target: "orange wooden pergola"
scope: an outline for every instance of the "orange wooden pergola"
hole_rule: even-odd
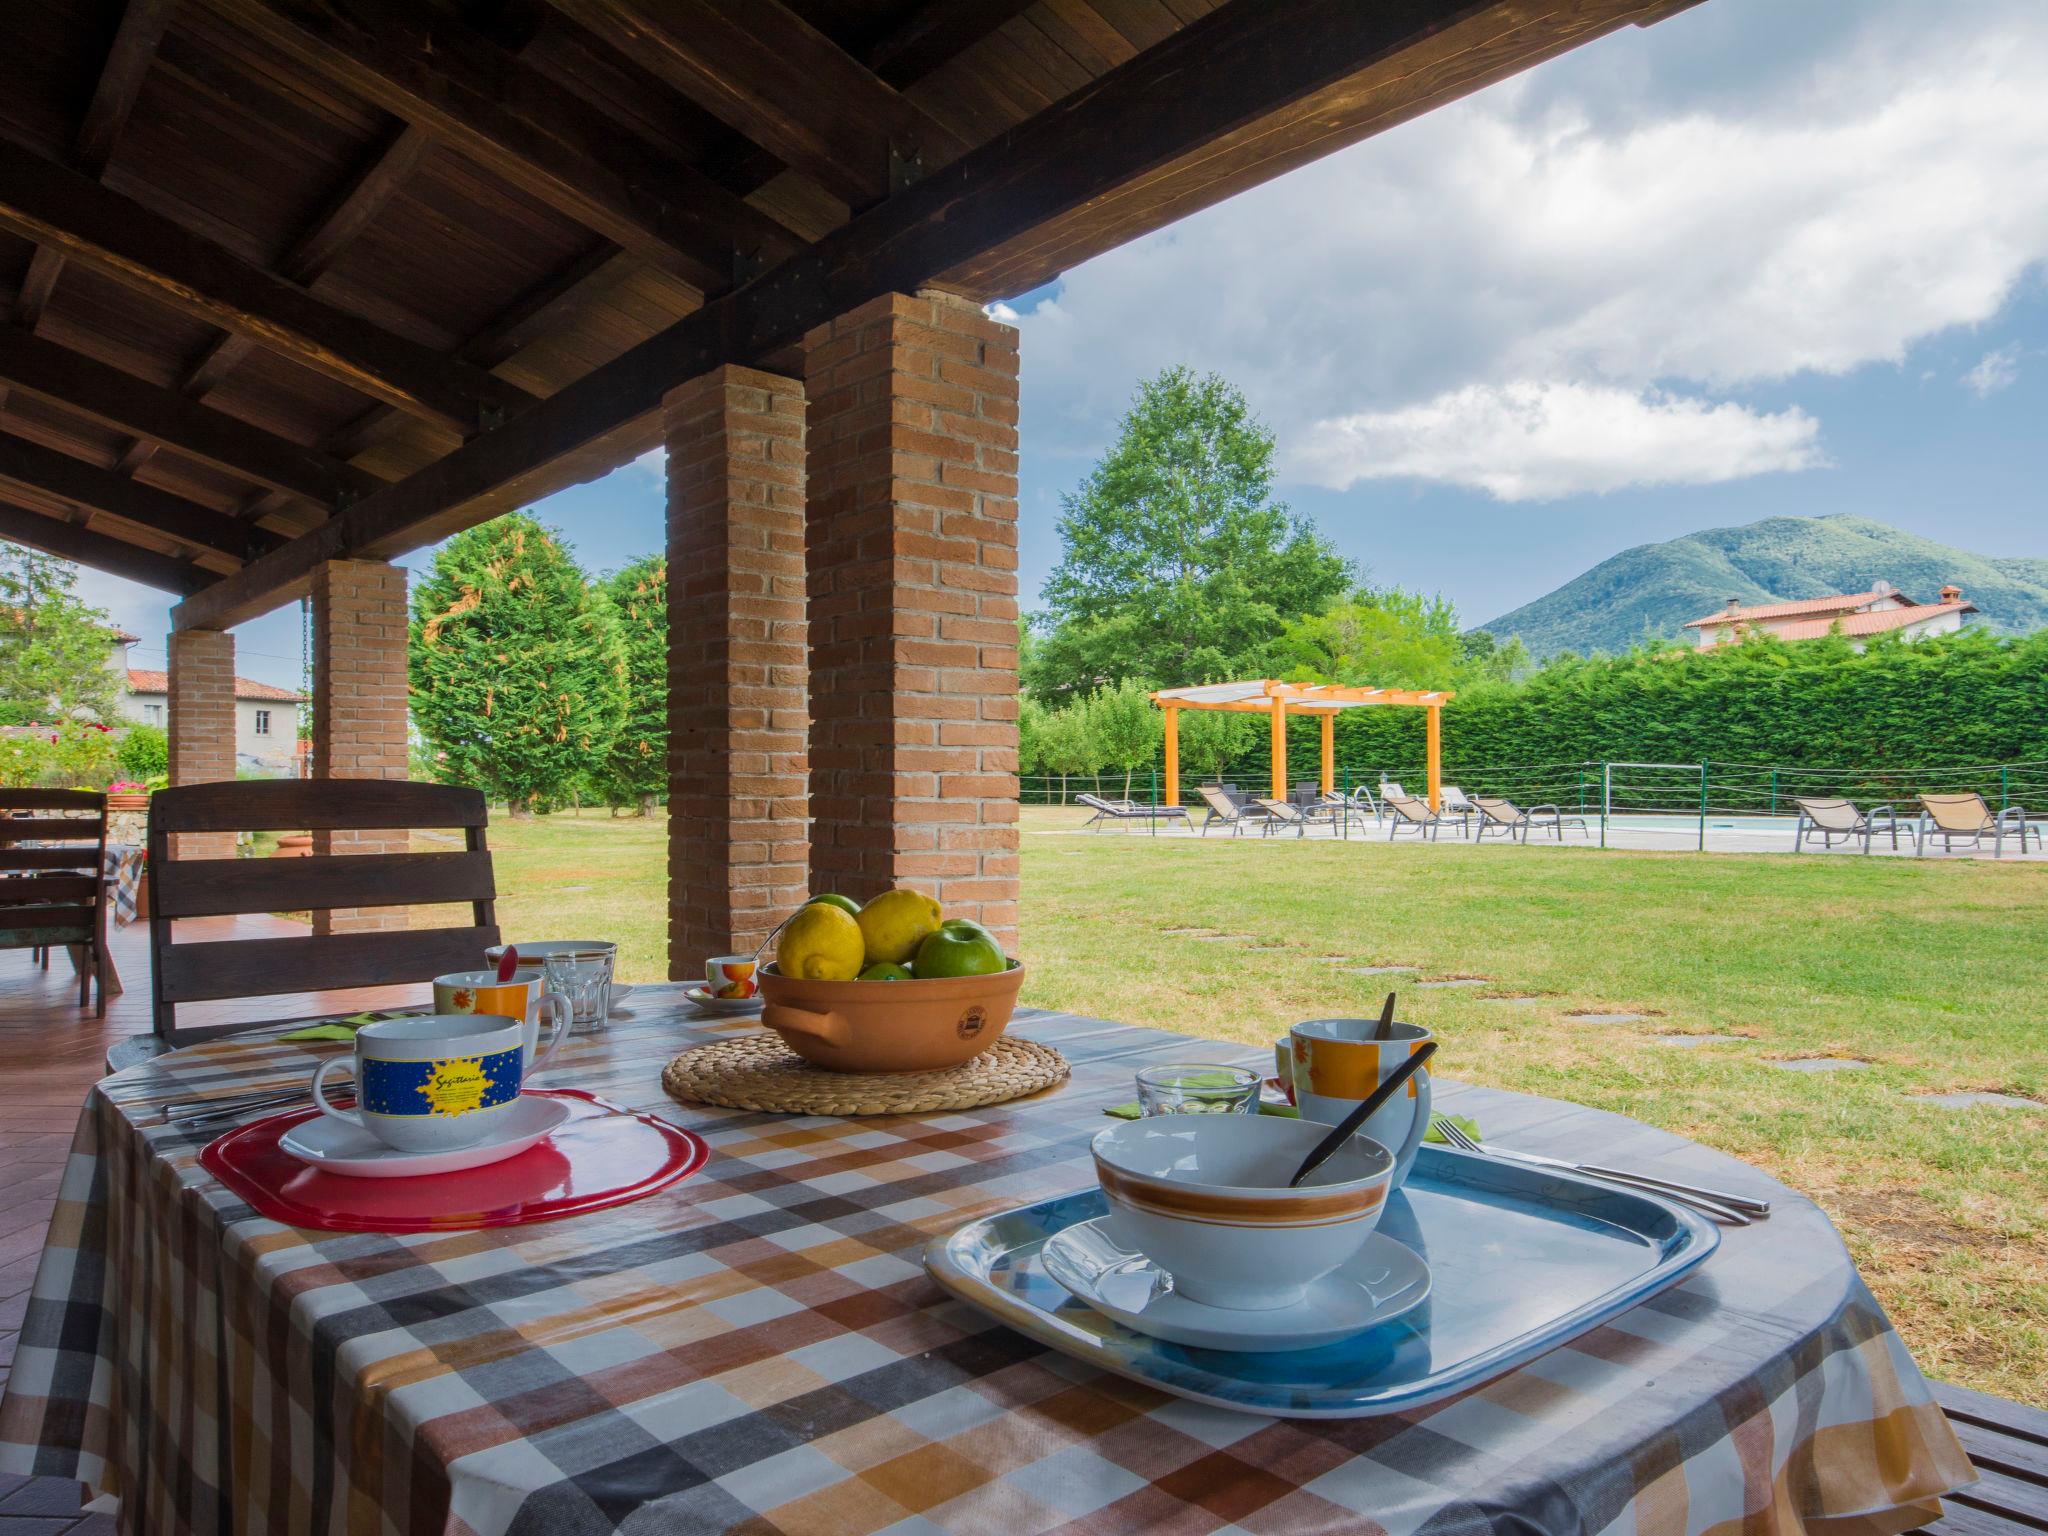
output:
[[[1178,717],[1182,709],[1267,714],[1271,722],[1272,799],[1287,798],[1286,721],[1289,714],[1316,716],[1321,723],[1321,789],[1327,795],[1335,789],[1334,720],[1337,713],[1350,708],[1389,706],[1426,708],[1427,798],[1431,809],[1440,809],[1441,744],[1441,706],[1455,697],[1453,690],[1410,690],[1253,680],[1159,690],[1149,695],[1165,715],[1165,772],[1167,805],[1179,804]]]

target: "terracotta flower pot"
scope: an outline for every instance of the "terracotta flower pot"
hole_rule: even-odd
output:
[[[271,857],[278,858],[311,856],[313,851],[313,840],[311,834],[293,834],[279,837]]]
[[[150,798],[146,792],[124,793],[110,793],[107,797],[107,807],[109,811],[132,811],[147,810]]]
[[[826,1069],[850,1072],[893,1072],[935,1070],[959,1065],[991,1047],[1003,1033],[1012,1014],[1024,974],[1023,963],[1012,960],[1009,970],[991,975],[899,981],[815,981],[782,976],[772,965],[760,972],[764,1024],[802,1057]]]

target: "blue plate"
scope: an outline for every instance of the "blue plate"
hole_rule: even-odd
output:
[[[1401,1412],[1445,1398],[1517,1367],[1585,1332],[1677,1281],[1715,1251],[1720,1233],[1710,1222],[1682,1206],[1557,1171],[1425,1145],[1406,1185],[1390,1199],[1379,1229],[1424,1257],[1434,1278],[1428,1302],[1399,1318],[1334,1343],[1296,1352],[1242,1353],[1175,1344],[1132,1332],[1074,1298],[1042,1269],[1037,1250],[1054,1232],[1108,1212],[1099,1187],[984,1218],[932,1243],[923,1255],[927,1269],[943,1287],[1031,1337],[1101,1368],[1198,1401],[1271,1416],[1341,1418]]]

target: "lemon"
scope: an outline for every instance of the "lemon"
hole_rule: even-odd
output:
[[[895,888],[868,902],[858,915],[857,925],[865,944],[865,961],[871,965],[882,961],[901,965],[912,957],[923,940],[940,926],[940,905],[934,898],[908,888]]]
[[[777,967],[783,975],[813,980],[852,980],[863,967],[863,938],[860,924],[839,907],[825,902],[803,906],[782,931],[777,950]]]

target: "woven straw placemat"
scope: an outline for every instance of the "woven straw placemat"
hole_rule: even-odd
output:
[[[1052,1047],[1005,1035],[987,1050],[960,1066],[936,1071],[896,1073],[845,1073],[822,1069],[802,1059],[772,1034],[759,1034],[697,1046],[678,1055],[662,1072],[662,1088],[678,1101],[760,1111],[851,1116],[976,1108],[1024,1097],[1064,1080],[1071,1070],[1065,1058]]]

